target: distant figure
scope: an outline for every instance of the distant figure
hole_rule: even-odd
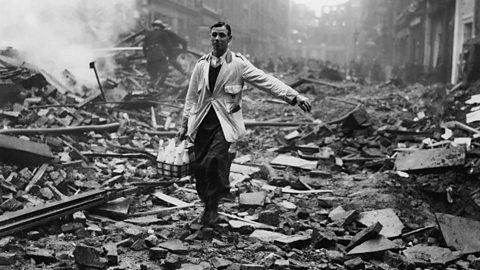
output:
[[[176,60],[177,57],[182,50],[186,50],[187,46],[187,41],[176,34],[164,23],[160,20],[155,20],[152,24],[153,29],[147,32],[143,44],[143,51],[147,61],[147,71],[150,75],[152,87],[155,88],[160,84],[164,84],[169,72],[168,65],[171,65],[185,75],[187,74]]]
[[[169,42],[169,34],[165,31],[166,25],[160,20],[155,20],[152,24],[152,30],[148,31],[145,36],[142,47],[145,56],[147,61],[147,72],[149,73],[151,82],[151,86],[155,89],[159,84],[163,84],[168,74],[168,66],[167,51],[170,47]]]

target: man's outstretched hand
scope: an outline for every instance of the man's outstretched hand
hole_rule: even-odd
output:
[[[308,98],[301,95],[297,95],[296,98],[296,102],[299,107],[304,111],[306,112],[310,112],[311,110],[311,106],[310,102]]]

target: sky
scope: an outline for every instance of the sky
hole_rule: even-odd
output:
[[[341,4],[346,2],[349,0],[293,0],[298,3],[303,3],[309,6],[316,10],[315,11],[319,12],[320,11],[322,6],[327,5],[332,5]]]

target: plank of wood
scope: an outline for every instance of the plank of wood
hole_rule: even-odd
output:
[[[294,127],[306,125],[318,125],[318,123],[308,122],[285,122],[261,121],[256,121],[252,120],[254,121],[245,121],[245,126],[246,128],[263,127]]]
[[[311,161],[291,156],[285,155],[279,155],[270,162],[270,164],[290,167],[294,167],[309,170],[315,169],[317,165],[317,161]]]
[[[395,166],[397,170],[404,171],[424,169],[447,167],[456,166],[460,166],[465,163],[466,155],[466,150],[463,146],[461,147],[441,148],[437,149],[433,149],[419,150],[412,152],[406,152],[398,153],[395,162]]]
[[[223,212],[219,212],[219,214],[225,216],[229,218],[238,220],[252,224],[253,227],[258,228],[262,228],[274,230],[279,228],[269,225],[262,223],[257,222],[239,217],[235,215],[230,214]]]
[[[152,195],[159,199],[175,206],[181,206],[179,207],[185,206],[189,206],[190,204],[176,198],[165,194],[161,192],[157,192]]]
[[[419,233],[422,233],[428,230],[432,229],[436,227],[435,225],[430,225],[428,226],[423,227],[407,232],[402,234],[401,236],[402,238],[405,237]]]
[[[242,165],[234,163],[231,164],[230,172],[241,173],[241,174],[252,175],[256,173],[259,173],[261,169],[258,167]]]
[[[116,199],[108,201],[108,202],[95,208],[90,210],[94,212],[111,218],[124,218],[128,217],[128,213],[133,199],[132,197],[121,197]]]
[[[77,133],[88,132],[92,131],[101,132],[116,131],[120,127],[120,123],[109,123],[111,124],[98,125],[76,126],[65,127],[59,128],[30,128],[10,129],[6,129],[0,130],[0,134],[15,134],[20,135],[20,134],[24,135],[43,134],[58,134]],[[24,141],[26,140],[21,140]]]
[[[315,194],[332,193],[335,191],[331,190],[296,190],[289,187],[283,187],[285,188],[281,188],[281,191],[284,193],[297,194]],[[272,191],[280,187],[264,184],[262,185],[262,189],[270,191]]]
[[[34,185],[41,179],[45,172],[48,166],[48,164],[47,163],[43,163],[38,169],[25,189],[25,193],[26,191],[28,193],[33,186]]]
[[[459,128],[466,131],[476,134],[480,134],[480,130],[473,128],[460,122],[456,121],[451,121],[444,124],[446,125],[444,126],[452,128],[454,127]]]
[[[164,208],[153,209],[153,210],[142,212],[138,212],[131,215],[133,217],[138,217],[152,215],[165,215],[169,213],[177,210],[191,207],[195,206],[195,203],[190,204],[185,206],[179,206]]]
[[[39,165],[45,163],[50,163],[54,158],[54,157],[48,145],[44,144],[21,139],[12,136],[0,135],[0,160],[11,163],[29,165]]]
[[[68,200],[69,197],[60,192],[52,183],[48,182],[44,184],[54,193],[56,199],[59,200],[64,201]]]
[[[77,105],[77,109],[79,109],[96,99],[101,96],[102,93],[100,92],[94,92],[93,94],[88,97],[82,102]]]
[[[65,201],[57,201],[35,206],[36,207],[27,208],[13,212],[7,212],[0,216],[0,238],[7,235],[43,224],[49,221],[56,220],[69,214],[96,206],[97,205],[104,204],[107,199],[107,192],[103,190],[93,190],[71,197]]]
[[[309,190],[314,190],[314,188],[313,188],[307,183],[306,182],[303,178],[302,180],[302,177],[299,177],[298,181],[302,184]]]

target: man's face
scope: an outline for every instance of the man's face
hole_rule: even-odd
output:
[[[225,26],[221,26],[223,27],[215,27],[211,29],[210,33],[211,43],[214,51],[223,52],[227,50],[229,41],[230,41],[230,37],[228,35],[228,31]]]

